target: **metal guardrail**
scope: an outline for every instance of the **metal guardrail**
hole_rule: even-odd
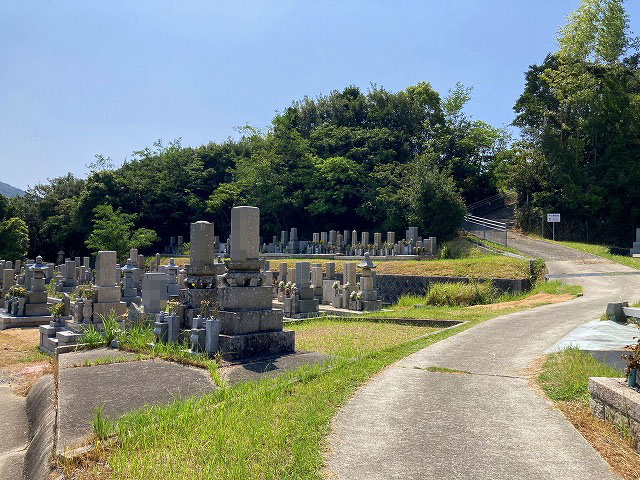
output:
[[[480,238],[500,244],[504,246],[508,246],[508,242],[507,235],[508,231],[507,224],[505,223],[471,215],[465,215],[464,219],[461,226],[466,231]]]
[[[497,194],[495,195],[476,202],[467,205],[468,210],[471,211],[478,207],[493,203],[497,200],[499,200],[503,199],[503,195],[501,194]]]

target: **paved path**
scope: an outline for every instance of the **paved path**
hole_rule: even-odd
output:
[[[578,325],[600,317],[608,301],[640,299],[640,277],[631,275],[571,277],[568,281],[584,286],[584,296],[566,303],[550,305],[495,318],[422,350],[390,366],[361,388],[336,417],[330,441],[330,453],[327,460],[329,470],[341,479],[562,479],[601,480],[617,478],[597,453],[556,409],[529,385],[526,370],[533,360]],[[631,269],[606,260],[559,246],[514,235],[511,245],[529,255],[545,258],[551,274],[623,272]],[[472,375],[426,372],[428,366],[440,366],[472,372]]]

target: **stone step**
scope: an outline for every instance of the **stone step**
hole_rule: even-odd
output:
[[[56,337],[59,346],[63,346],[75,344],[78,338],[81,337],[81,334],[72,332],[68,330],[60,331],[56,332]]]

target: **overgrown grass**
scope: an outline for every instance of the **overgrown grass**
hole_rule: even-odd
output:
[[[640,258],[636,258],[627,256],[615,255],[609,253],[609,247],[602,245],[589,244],[580,242],[556,241],[555,243],[579,250],[593,255],[598,256],[634,269],[640,269]],[[552,240],[546,240],[552,242]]]
[[[296,324],[294,323],[286,326],[296,332],[296,349],[305,350],[343,356],[349,358],[357,357],[369,352],[383,348],[436,331],[439,329],[423,326],[401,325],[383,322],[361,321],[359,319],[339,318],[326,319],[320,318]]]
[[[28,363],[49,362],[51,358],[50,356],[40,351],[38,346],[35,346],[21,354],[21,355],[17,360],[18,363]]]
[[[81,335],[78,340],[78,343],[84,345],[88,348],[97,348],[105,345],[106,343],[105,339],[101,332],[96,329],[94,325],[89,325],[84,328]]]
[[[121,356],[114,357],[112,356],[104,356],[94,359],[90,359],[85,361],[81,366],[91,366],[111,364],[118,363],[125,363],[133,361],[139,361],[145,359],[150,358],[150,356],[140,354],[136,354],[135,357]]]
[[[588,382],[588,377],[622,377],[624,373],[596,360],[589,354],[574,348],[569,349],[549,355],[542,366],[542,372],[538,375],[538,380],[542,388],[549,398],[556,401],[578,401],[584,403],[589,403]]]
[[[447,283],[435,283],[431,285],[425,298],[425,304],[436,306],[465,306],[492,303],[498,295],[497,291],[490,282],[477,282],[473,281],[467,283],[463,282]]]

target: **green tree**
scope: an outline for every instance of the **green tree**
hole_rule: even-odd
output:
[[[0,222],[0,258],[13,261],[20,259],[21,260],[26,257],[29,245],[28,225],[20,218],[13,217]]]
[[[158,238],[154,230],[143,228],[133,229],[136,215],[123,213],[120,209],[114,211],[112,205],[104,204],[94,208],[93,229],[85,242],[90,251],[96,253],[101,250],[109,250],[116,251],[119,260],[125,260],[130,248],[138,248],[140,249],[151,246]]]
[[[418,227],[423,234],[437,237],[439,241],[445,241],[455,236],[460,228],[466,210],[463,200],[456,187],[452,177],[438,168],[431,158],[425,156],[416,161],[415,170],[411,178],[411,182],[406,190],[408,201],[408,213],[407,218],[410,223]]]
[[[564,214],[559,234],[566,239],[586,240],[588,233],[590,241],[627,244],[632,237],[633,228],[640,222],[640,193],[636,187],[640,181],[640,73],[637,40],[631,37],[628,30],[628,19],[621,0],[583,0],[577,11],[571,14],[558,36],[558,51],[547,56],[543,64],[531,66],[525,77],[525,89],[515,105],[516,117],[514,124],[522,129],[524,139],[513,152],[512,162],[500,166],[497,170],[502,179],[509,178],[508,185],[518,192],[517,217],[524,229],[538,228],[541,214],[553,210]]]

